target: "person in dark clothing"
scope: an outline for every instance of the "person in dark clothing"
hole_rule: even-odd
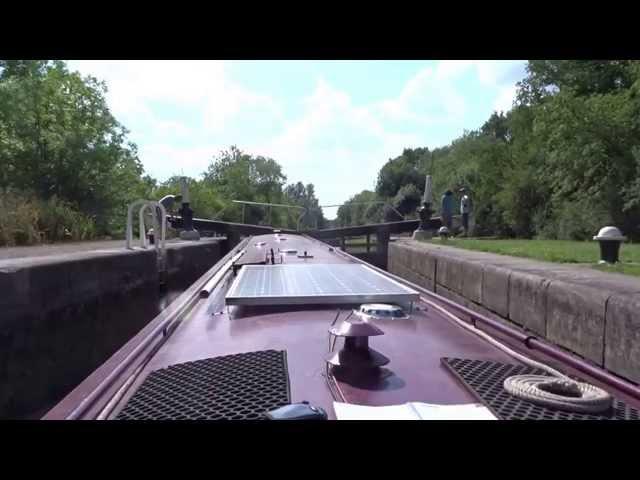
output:
[[[454,198],[453,193],[449,188],[442,197],[441,204],[441,211],[442,222],[450,231],[452,228],[452,220],[454,209]]]

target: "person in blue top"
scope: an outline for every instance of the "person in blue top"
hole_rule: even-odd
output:
[[[442,221],[443,225],[447,227],[451,232],[452,226],[452,220],[454,209],[454,198],[453,193],[449,188],[442,197],[441,204],[441,213]]]

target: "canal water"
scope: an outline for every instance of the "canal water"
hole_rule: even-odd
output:
[[[91,339],[94,343],[92,355],[88,356],[69,372],[62,382],[50,385],[51,395],[40,405],[27,411],[18,406],[11,418],[35,420],[41,418],[89,375],[170,304],[198,278],[180,278],[171,281],[168,286],[161,288],[144,289],[133,292],[127,296],[126,301],[101,302],[99,308],[100,323],[109,323],[111,331],[109,335]],[[83,320],[78,318],[79,323]]]

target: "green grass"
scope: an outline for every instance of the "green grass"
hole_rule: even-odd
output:
[[[551,240],[517,240],[475,239],[453,238],[444,243],[437,239],[429,240],[430,243],[439,244],[466,249],[540,260],[558,263],[572,263],[589,264],[598,270],[640,276],[640,244],[622,244],[620,252],[620,263],[613,266],[607,265],[601,265],[597,263],[600,258],[599,246],[597,242],[586,242]]]

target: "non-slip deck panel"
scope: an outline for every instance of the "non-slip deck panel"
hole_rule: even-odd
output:
[[[498,418],[505,420],[640,420],[640,412],[636,409],[629,406],[620,400],[614,398],[612,410],[604,414],[593,414],[575,413],[547,408],[519,398],[508,393],[503,387],[503,383],[506,378],[515,375],[533,374],[538,376],[547,374],[542,370],[523,365],[512,365],[489,361],[453,358],[442,358],[442,363],[452,371],[472,393],[476,395]]]
[[[286,351],[264,350],[223,356],[173,365],[153,372],[149,375],[116,417],[119,420],[249,420],[264,419],[265,412],[290,404],[290,390],[286,356]]]

